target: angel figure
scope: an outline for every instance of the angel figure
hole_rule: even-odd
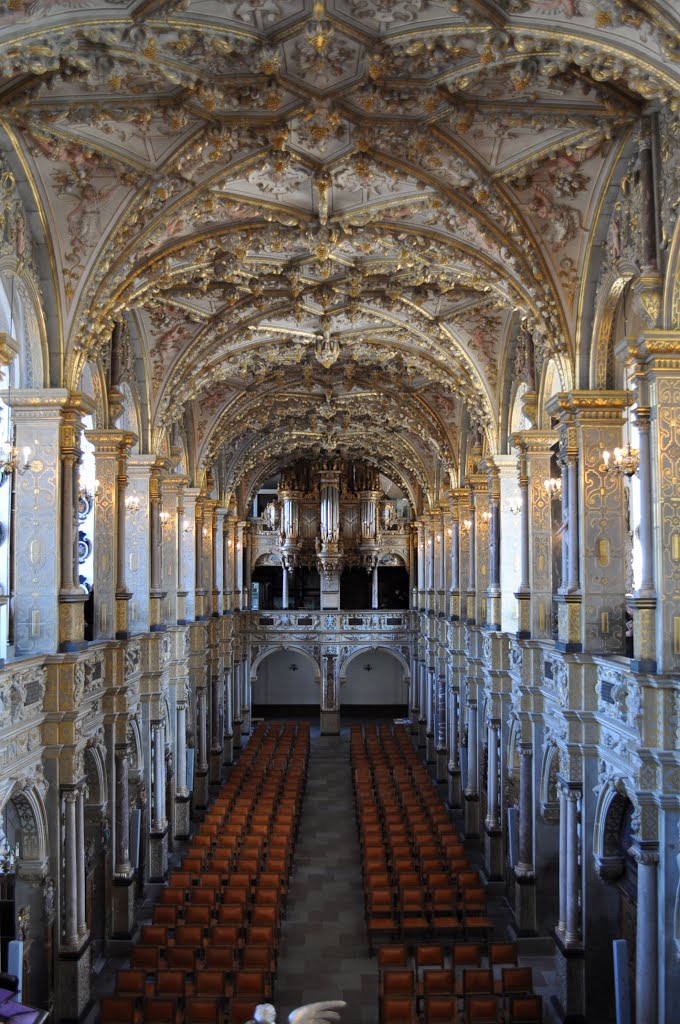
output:
[[[332,1022],[340,1020],[340,1016],[336,1009],[344,1008],[347,1004],[341,1000],[331,1000],[312,1003],[298,1008],[291,1013],[288,1018],[289,1024],[332,1024]],[[256,1005],[253,1019],[246,1024],[276,1024],[276,1009],[271,1003]]]

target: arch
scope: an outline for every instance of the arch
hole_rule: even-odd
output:
[[[108,801],[108,790],[106,765],[102,744],[97,739],[87,744],[84,753],[84,766],[87,784],[87,807],[105,807]]]
[[[108,411],[106,397],[106,384],[104,371],[99,360],[86,363],[82,372],[79,388],[81,392],[91,399],[94,407],[94,425],[96,429],[105,429],[108,424]]]
[[[550,423],[546,421],[545,407],[550,398],[561,391],[569,390],[571,382],[565,383],[565,377],[559,364],[555,359],[549,359],[545,365],[542,372],[538,406],[538,425],[542,428],[550,428]]]
[[[620,843],[621,829],[627,808],[631,806],[637,811],[638,804],[631,781],[618,777],[609,780],[600,791],[594,819],[593,834],[593,853],[597,869],[601,878],[612,881],[620,877],[624,870],[624,853]]]
[[[272,551],[273,552],[266,552],[259,555],[252,567],[253,572],[257,568],[269,566],[276,566],[281,567],[281,557],[276,552]]]
[[[15,817],[19,840],[20,867],[22,871],[35,871],[43,874],[47,866],[49,855],[49,847],[46,810],[45,810],[43,794],[35,781],[16,780],[0,807],[0,813],[7,803],[11,804]]]
[[[549,743],[544,746],[541,768],[540,785],[539,793],[541,814],[546,821],[556,821],[559,817],[559,801],[557,791],[557,783],[560,761],[559,749],[555,743]]]
[[[619,304],[632,280],[640,273],[634,263],[627,261],[619,261],[616,269],[605,282],[595,313],[593,329],[593,344],[591,349],[588,387],[595,389],[606,389],[614,387],[612,376],[613,348],[615,340],[614,335],[616,323],[616,315]]]
[[[5,278],[14,282],[14,289],[3,287],[4,301],[0,302],[0,329],[19,341],[19,378],[16,385],[23,387],[49,387],[49,354],[47,336],[42,309],[42,303],[39,289],[30,273],[14,256],[6,255],[0,259],[0,278]]]
[[[410,686],[411,674],[410,666],[405,657],[397,649],[388,647],[384,645],[365,645],[352,651],[341,664],[339,674],[340,686],[344,685],[346,681],[347,668],[358,656],[379,651],[385,652],[398,660],[402,667],[404,674],[404,683]]]
[[[665,290],[663,300],[663,324],[666,329],[675,330],[680,329],[680,217],[676,224],[668,255],[668,265],[665,277]]]
[[[257,670],[262,662],[273,653],[282,651],[291,652],[298,654],[312,664],[314,671],[314,681],[320,685],[321,677],[320,667],[317,659],[308,651],[303,647],[299,645],[286,643],[282,641],[280,644],[271,644],[257,654],[250,667],[250,677],[251,683],[255,681],[257,674]]]

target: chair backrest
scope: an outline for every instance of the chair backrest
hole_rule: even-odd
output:
[[[542,1001],[541,996],[515,996],[511,998],[509,1020],[513,1024],[541,1024],[542,1020]]]
[[[205,906],[189,904],[186,908],[184,914],[185,923],[191,925],[198,925],[202,927],[207,927],[211,924],[212,910],[211,906]]]
[[[131,997],[114,996],[102,998],[100,1006],[102,1024],[130,1024],[138,1018],[135,1009],[135,999]]]
[[[175,944],[179,946],[189,946],[198,949],[202,947],[203,943],[203,930],[200,926],[192,925],[178,925],[175,930]]]
[[[392,967],[403,967],[407,966],[408,960],[408,952],[405,945],[388,945],[377,948],[377,960],[379,968]]]
[[[239,944],[239,939],[240,929],[233,925],[213,925],[210,931],[210,936],[208,945],[218,946],[235,947]]]
[[[258,1002],[257,998],[247,997],[233,997],[229,1003],[229,1020],[230,1024],[244,1024],[253,1018],[256,1006]]]
[[[156,977],[156,992],[157,996],[166,996],[183,997],[185,993],[185,973],[177,970],[158,970]]]
[[[455,967],[476,967],[481,966],[482,953],[482,949],[481,945],[474,943],[456,943],[453,947],[453,963]]]
[[[133,969],[118,970],[116,978],[116,994],[127,995],[145,995],[146,987],[146,978],[147,972],[143,969]]]
[[[247,995],[264,996],[268,989],[268,983],[264,971],[258,970],[240,970],[235,973],[234,978],[234,991],[236,995],[241,996]]]
[[[448,996],[438,995],[425,998],[425,1012],[424,1016],[425,1024],[451,1024],[451,1022],[458,1020],[458,1001],[456,996]]]
[[[131,967],[144,969],[148,972],[157,970],[160,962],[160,952],[158,947],[134,946],[131,952],[130,963]]]
[[[532,994],[533,990],[532,967],[509,967],[502,969],[501,975],[502,981],[502,991],[505,993]]]
[[[432,995],[455,995],[455,971],[447,969],[431,969],[423,971],[423,993],[425,996]]]
[[[444,952],[441,946],[437,945],[421,945],[416,947],[415,954],[415,959],[416,967],[433,966],[444,967]]]
[[[225,978],[224,970],[209,968],[196,971],[195,980],[195,989],[197,995],[214,996],[224,997],[226,993]]]
[[[143,1001],[142,1016],[145,1023],[149,1021],[156,1022],[160,1024],[172,1024],[177,1018],[177,1007],[175,999],[171,998],[148,998]]]
[[[165,958],[168,967],[181,971],[194,971],[196,966],[196,951],[189,946],[170,946],[166,949]]]
[[[144,945],[148,945],[160,947],[165,947],[167,944],[167,927],[160,925],[142,925],[140,932],[140,937],[139,942]]]
[[[242,950],[241,959],[242,965],[244,969],[253,970],[260,970],[270,973],[273,969],[274,965],[273,963],[272,952],[267,946],[247,946]]]
[[[493,973],[491,969],[481,968],[467,968],[463,973],[463,991],[464,995],[481,993],[482,994],[494,992]]]
[[[382,979],[383,994],[388,995],[413,995],[415,992],[415,984],[413,972],[409,969],[396,969],[396,968],[384,972]]]
[[[381,1003],[381,1024],[412,1024],[416,1021],[415,1012],[415,1002],[412,997],[402,996],[385,996]]]
[[[489,946],[489,966],[508,965],[517,966],[518,958],[518,950],[516,942],[492,942]]]
[[[498,1014],[498,1002],[495,996],[477,996],[466,999],[465,1012],[465,1020],[466,1024],[497,1024],[499,1019]]]
[[[223,1019],[223,1001],[221,997],[198,997],[194,996],[186,1000],[184,1019],[195,1024],[219,1024]]]

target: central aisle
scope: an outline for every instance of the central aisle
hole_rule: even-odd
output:
[[[369,958],[365,928],[359,844],[356,831],[349,759],[349,729],[340,736],[319,736],[318,729],[312,729],[308,780],[288,897],[287,914],[282,926],[275,995],[278,1020],[284,1024],[290,1011],[306,1003],[327,999],[345,999],[348,1005],[342,1013],[342,1024],[374,1024],[378,1017],[378,975],[376,958]]]

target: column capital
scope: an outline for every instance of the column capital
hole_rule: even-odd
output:
[[[19,353],[19,344],[12,336],[5,332],[0,332],[0,366],[10,366]]]
[[[635,844],[628,849],[628,854],[634,858],[638,865],[655,867],[659,864],[660,856],[657,846],[652,848],[642,847]]]
[[[559,440],[557,431],[547,430],[530,429],[516,432],[512,436],[513,445],[518,449],[521,454],[546,454]]]
[[[96,456],[104,456],[109,455],[113,457],[126,456],[138,438],[131,432],[115,429],[100,430],[96,429],[89,429],[84,432],[87,440],[94,446]]]

